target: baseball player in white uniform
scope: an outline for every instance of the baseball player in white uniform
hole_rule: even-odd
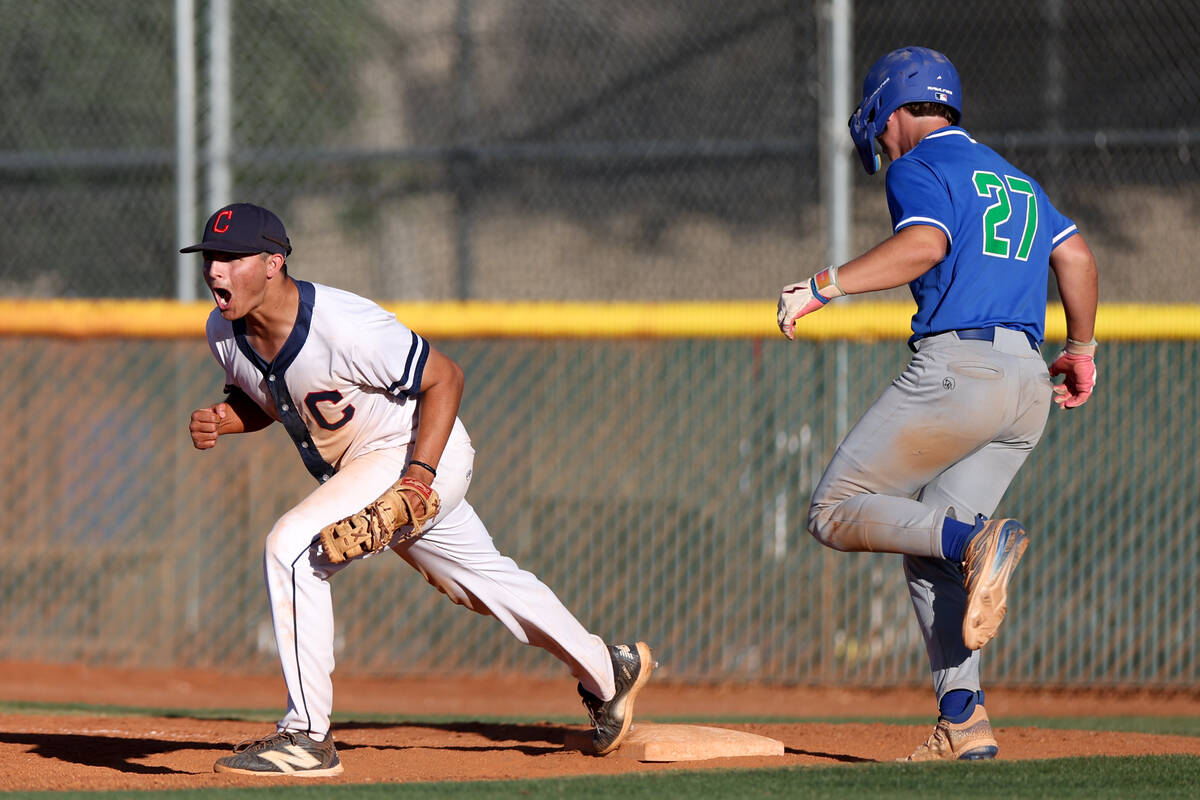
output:
[[[330,578],[353,562],[332,563],[319,543],[318,531],[371,505],[402,476],[432,487],[441,498],[441,508],[419,537],[394,544],[395,552],[454,602],[497,619],[521,642],[542,647],[563,661],[579,682],[579,692],[592,721],[595,753],[615,751],[631,726],[634,700],[654,667],[647,644],[611,645],[586,629],[543,582],[497,551],[485,526],[466,499],[475,451],[457,413],[464,385],[461,367],[378,305],[353,293],[291,278],[285,262],[292,249],[281,220],[268,209],[240,202],[217,210],[206,223],[202,241],[180,251],[203,253],[205,279],[216,305],[207,322],[207,342],[226,374],[226,399],[191,413],[190,432],[196,449],[214,448],[220,436],[259,430],[276,421],[283,425],[318,487],[276,522],[266,537],[264,567],[276,640],[288,694],[288,709],[270,736],[242,745],[215,763],[215,771],[263,775],[330,776],[343,771],[329,728],[333,703],[334,623]]]

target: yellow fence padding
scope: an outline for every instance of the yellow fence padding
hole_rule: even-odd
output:
[[[759,338],[780,336],[775,323],[776,303],[764,301],[638,303],[468,301],[464,302],[395,302],[382,304],[409,327],[432,339],[501,338]],[[159,339],[201,337],[211,304],[153,300],[0,299],[0,335],[72,338],[100,338],[121,337]],[[797,326],[797,338],[812,340],[851,339],[870,341],[908,337],[912,303],[854,301],[838,302]],[[1096,336],[1102,340],[1187,340],[1200,338],[1200,305],[1103,304],[1099,310]],[[1061,341],[1066,335],[1063,308],[1053,303],[1047,307],[1046,340]]]

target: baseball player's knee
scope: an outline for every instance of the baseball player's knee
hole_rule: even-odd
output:
[[[288,513],[278,520],[267,535],[265,546],[265,554],[268,565],[277,564],[289,566],[295,562],[299,556],[311,546],[319,528],[300,514]]]
[[[426,574],[426,578],[429,583],[454,603],[481,614],[489,613],[486,608],[473,593],[457,581],[444,576],[438,577]]]
[[[398,554],[421,574],[428,583],[446,596],[452,602],[482,614],[489,613],[483,603],[460,581],[453,577],[449,570],[441,567],[437,562],[416,557],[412,549]]]
[[[842,526],[834,517],[834,509],[838,507],[836,503],[821,503],[814,501],[809,509],[808,520],[808,529],[811,535],[822,544],[833,549],[844,552],[849,549],[840,542],[838,534]]]

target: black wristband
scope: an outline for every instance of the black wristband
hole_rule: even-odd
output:
[[[421,461],[415,460],[410,460],[409,464],[418,466],[423,468],[432,474],[436,479],[437,472],[435,468],[428,464]]]

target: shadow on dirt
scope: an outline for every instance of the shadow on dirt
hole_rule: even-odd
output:
[[[853,756],[846,754],[842,754],[807,750],[789,747],[785,749],[785,753],[793,755],[798,755],[831,760],[846,763],[876,763],[876,759]]]
[[[104,735],[96,733],[29,733],[0,731],[0,742],[28,746],[30,754],[52,760],[105,768],[132,774],[192,774],[188,771],[140,764],[135,761],[151,756],[185,750],[209,750],[224,752],[229,749],[228,743],[208,741],[181,741]]]
[[[467,752],[510,750],[532,755],[561,752],[566,736],[574,729],[555,723],[529,723],[523,724],[476,722],[369,722],[343,721],[334,724],[332,728],[339,751],[359,748],[404,750],[421,748],[426,745],[401,743],[412,738],[405,734],[404,730],[427,730],[481,737],[498,744],[494,747],[483,747],[472,745],[435,745],[438,750],[459,750]],[[397,745],[357,745],[345,742],[342,733],[356,730],[368,730],[377,731],[396,730]]]

